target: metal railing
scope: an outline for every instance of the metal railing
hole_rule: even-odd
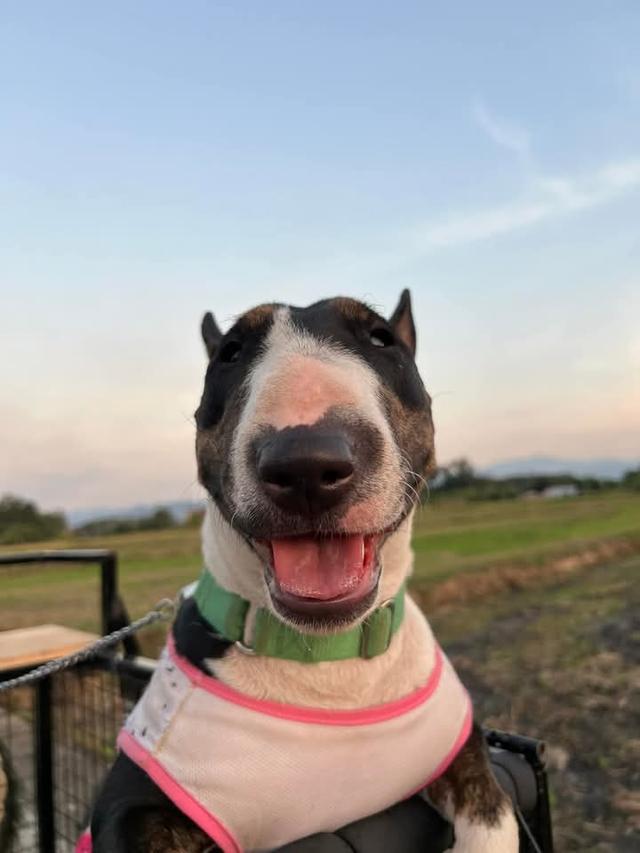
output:
[[[130,620],[125,606],[118,592],[118,561],[116,552],[109,549],[60,549],[58,550],[45,550],[0,554],[0,566],[15,566],[33,564],[64,564],[97,565],[100,570],[100,597],[101,633],[105,635],[128,624]],[[140,648],[137,639],[133,636],[125,642],[126,655],[140,655]]]

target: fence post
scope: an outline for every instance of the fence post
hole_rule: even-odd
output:
[[[125,626],[131,621],[123,601],[118,592],[118,565],[117,554],[112,551],[104,553],[100,560],[101,574],[101,606],[102,634],[105,635]],[[130,635],[123,640],[124,649],[128,656],[135,656],[141,653],[139,641],[135,635]]]
[[[103,635],[110,633],[114,628],[113,622],[117,606],[117,595],[118,575],[117,558],[115,553],[111,552],[104,555],[100,561],[101,571],[101,610],[102,632]]]
[[[34,688],[35,694],[35,748],[34,755],[36,790],[37,820],[40,853],[55,853],[55,824],[54,805],[52,719],[52,686],[50,676],[37,681]]]

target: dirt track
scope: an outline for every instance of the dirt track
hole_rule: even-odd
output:
[[[433,625],[474,697],[477,718],[489,725],[542,737],[548,742],[557,851],[612,851],[627,853],[640,850],[640,571],[638,556],[611,564],[587,567],[543,587],[507,592],[496,598],[437,610],[432,616]]]

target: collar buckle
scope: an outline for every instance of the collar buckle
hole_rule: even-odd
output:
[[[365,659],[373,658],[383,653],[388,649],[393,636],[397,602],[395,598],[389,598],[377,607],[363,622],[360,647],[360,656]]]

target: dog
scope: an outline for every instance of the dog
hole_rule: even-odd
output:
[[[204,572],[193,595],[184,599],[153,680],[120,734],[120,753],[97,800],[91,826],[93,853],[272,850],[314,833],[329,832],[391,806],[417,792],[454,825],[454,853],[516,853],[519,829],[509,799],[493,777],[482,733],[472,720],[469,698],[424,618],[404,588],[412,567],[411,526],[421,491],[436,462],[431,403],[415,364],[416,336],[409,292],[405,290],[388,321],[363,303],[347,298],[326,299],[304,308],[266,303],[243,314],[224,335],[209,312],[201,326],[208,359],[203,394],[195,416],[198,476],[208,495],[203,531]]]

